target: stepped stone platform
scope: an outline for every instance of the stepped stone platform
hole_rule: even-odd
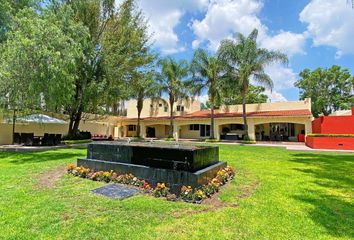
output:
[[[159,182],[166,183],[172,192],[178,192],[183,185],[188,185],[195,187],[205,184],[216,175],[219,170],[226,167],[226,163],[219,161],[219,148],[216,146],[197,146],[173,144],[149,143],[143,142],[133,143],[111,142],[96,142],[88,144],[87,158],[77,159],[77,165],[87,167],[96,171],[108,171],[112,170],[120,174],[131,173],[137,177],[144,179],[154,186]]]

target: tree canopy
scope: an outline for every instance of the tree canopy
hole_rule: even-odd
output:
[[[254,29],[248,36],[245,36],[240,33],[237,34],[235,39],[227,39],[222,41],[218,51],[218,55],[224,65],[226,74],[228,75],[228,85],[230,89],[234,89],[234,96],[238,96],[236,94],[241,93],[242,99],[244,127],[246,135],[248,137],[248,132],[246,110],[246,97],[249,90],[251,79],[260,84],[271,89],[273,88],[273,82],[269,75],[265,71],[266,66],[275,62],[288,63],[287,55],[276,51],[271,51],[264,48],[259,48],[257,44],[258,30]]]
[[[189,100],[189,90],[191,86],[185,80],[189,73],[190,68],[188,62],[184,60],[177,61],[171,57],[162,58],[158,63],[161,69],[161,71],[158,76],[161,92],[167,94],[168,98],[170,110],[170,120],[169,137],[172,138],[173,136],[174,122],[174,105],[177,101],[182,99]]]
[[[349,73],[348,69],[341,69],[340,66],[335,65],[329,68],[318,68],[312,71],[309,69],[304,69],[300,74],[300,79],[294,85],[300,89],[300,99],[311,98],[312,102],[312,112],[315,117],[317,117],[322,114],[326,116],[335,111],[349,109],[354,102],[354,98],[353,94],[354,88],[354,77]]]
[[[117,8],[114,0],[74,0],[57,0],[49,1],[44,4],[37,4],[29,0],[7,1],[1,2],[0,19],[0,40],[4,39],[1,44],[0,85],[2,93],[2,102],[14,104],[18,108],[23,108],[40,109],[67,113],[70,118],[68,133],[72,135],[76,134],[84,112],[99,113],[105,106],[115,103],[117,99],[129,98],[129,92],[124,89],[133,75],[142,74],[144,70],[149,68],[155,59],[155,55],[151,53],[147,31],[146,21],[140,10],[136,6],[133,0],[123,0]],[[14,16],[10,14],[18,10]]]

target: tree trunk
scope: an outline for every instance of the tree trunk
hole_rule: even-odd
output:
[[[16,109],[13,109],[13,118],[12,133],[12,145],[14,145],[15,141],[15,132],[16,118]]]
[[[82,114],[82,108],[80,107],[78,111],[74,120],[74,122],[72,131],[74,134],[79,132],[79,125],[81,120]]]
[[[211,103],[211,124],[210,128],[211,134],[210,136],[212,136],[209,138],[213,139],[215,138],[214,131],[214,103]]]
[[[173,111],[174,101],[172,100],[170,100],[170,119],[169,134],[168,138],[173,138],[174,136],[173,137],[174,127],[174,118],[173,114],[174,116]]]
[[[143,106],[143,100],[139,99],[137,102],[138,119],[137,122],[137,134],[136,132],[137,137],[140,137],[141,133],[140,119],[141,113]]]
[[[79,107],[79,108],[72,111],[70,115],[69,127],[68,134],[70,136],[75,135],[77,134],[79,130],[79,126],[82,116],[82,110],[83,108],[81,103]]]
[[[244,92],[242,98],[243,115],[243,119],[244,131],[247,138],[249,137],[248,134],[247,116],[246,111],[246,95]]]

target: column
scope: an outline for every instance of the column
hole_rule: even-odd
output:
[[[215,118],[214,122],[215,120],[214,125],[214,137],[218,140],[220,140],[220,127]]]
[[[248,133],[250,140],[256,140],[255,131],[255,127],[254,123],[252,119],[248,119],[247,124],[248,122]]]
[[[173,136],[176,140],[177,142],[179,138],[179,125],[175,124],[174,125],[173,131],[174,129],[173,134]]]
[[[305,127],[305,133],[306,135],[312,133],[312,123],[310,118],[307,122],[306,120]]]
[[[146,138],[146,127],[144,123],[140,123],[140,134],[142,138]]]

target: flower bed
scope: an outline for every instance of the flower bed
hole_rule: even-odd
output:
[[[82,178],[86,178],[95,181],[103,181],[107,183],[111,182],[130,185],[138,187],[144,190],[144,192],[151,194],[156,197],[164,197],[169,200],[181,200],[186,202],[195,203],[201,203],[205,199],[210,197],[219,191],[221,186],[226,184],[229,181],[234,178],[235,172],[233,168],[227,167],[217,172],[217,175],[206,184],[194,189],[190,186],[182,186],[179,196],[170,193],[169,188],[163,183],[158,183],[155,188],[150,185],[146,180],[140,179],[131,174],[127,174],[119,175],[112,171],[101,171],[95,172],[88,168],[80,167],[75,166],[74,164],[67,165],[67,170],[68,174],[71,174]]]

